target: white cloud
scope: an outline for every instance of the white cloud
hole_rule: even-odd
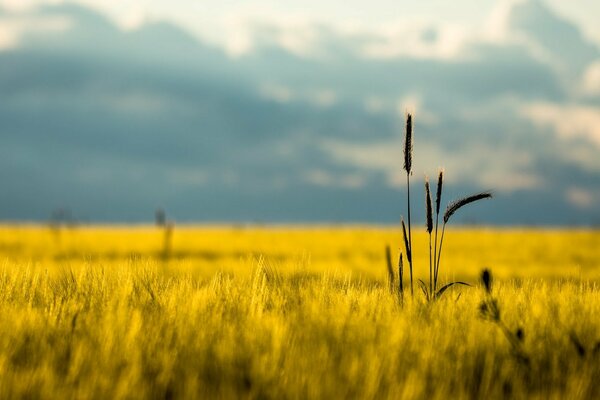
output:
[[[281,14],[269,15],[271,14],[251,15],[240,14],[225,18],[224,28],[227,32],[223,46],[231,56],[238,57],[251,52],[256,49],[265,46],[274,46],[282,48],[299,57],[315,57],[319,55],[322,25],[315,21],[296,16]]]
[[[559,140],[555,145],[554,156],[558,159],[576,165],[589,172],[596,173],[600,171],[600,159],[599,155],[600,143],[600,112],[596,107],[582,105],[570,104],[565,105],[541,102],[522,106],[520,113],[540,128],[549,128],[554,137]],[[549,132],[542,129],[536,132]]]
[[[515,4],[521,0],[506,0],[504,1],[499,1],[486,19],[482,33],[484,38],[489,41],[497,43],[506,41],[510,34],[509,30],[507,28],[507,21],[511,11]]]
[[[23,12],[29,10],[41,2],[38,0],[0,0],[0,9],[3,8],[12,12]]]
[[[21,39],[25,34],[33,32],[37,33],[50,32],[59,32],[68,30],[70,26],[70,19],[58,16],[35,17],[19,13],[12,13],[5,16],[0,15],[0,50],[13,48],[18,46]]]
[[[309,98],[311,102],[319,106],[323,107],[327,107],[331,106],[335,104],[337,100],[337,96],[334,90],[328,89],[320,89],[314,91],[309,94]]]
[[[335,91],[331,89],[325,88],[298,90],[293,90],[289,87],[284,85],[272,83],[264,83],[259,88],[259,93],[263,98],[275,101],[281,103],[288,103],[294,101],[305,101],[310,103],[319,107],[325,108],[333,106],[337,101],[337,95]]]
[[[598,24],[598,17],[600,14],[600,3],[596,0],[579,0],[575,1],[553,0],[547,0],[547,1],[557,13],[577,23],[580,27],[584,35],[588,40],[593,41],[600,46],[600,24]]]
[[[206,172],[195,169],[175,169],[173,168],[167,172],[167,175],[169,182],[177,186],[178,185],[187,186],[185,185],[202,186],[209,182],[210,175]]]
[[[434,18],[413,17],[395,18],[376,24],[324,17],[302,12],[294,13],[260,9],[251,9],[242,7],[223,18],[224,40],[223,44],[228,53],[235,57],[239,57],[265,45],[275,45],[284,49],[297,56],[307,58],[326,58],[332,56],[331,50],[332,38],[346,50],[357,56],[372,59],[388,59],[403,56],[426,59],[455,59],[466,42],[473,36],[474,30],[463,23],[450,23]]]
[[[596,202],[597,194],[593,193],[592,191],[577,187],[572,187],[567,189],[565,193],[565,197],[568,202],[576,207],[580,208],[585,209],[592,207]]]
[[[588,66],[585,71],[582,79],[581,90],[585,95],[600,96],[600,60],[598,60]]]
[[[471,32],[466,28],[460,25],[424,23],[420,24],[407,24],[405,20],[386,25],[376,30],[365,30],[363,34],[372,38],[361,47],[360,52],[364,57],[375,59],[381,59],[396,58],[402,56],[408,56],[419,59],[440,59],[451,60],[456,58],[469,38]]]
[[[265,98],[278,102],[282,103],[286,103],[294,99],[294,94],[291,89],[283,85],[271,83],[264,83],[259,89],[260,94]]]
[[[522,114],[538,126],[545,127],[551,127],[561,139],[565,140],[584,139],[590,144],[600,149],[600,110],[596,107],[588,106],[584,105],[570,104],[565,105],[545,102],[539,102],[526,105],[522,108]]]
[[[364,107],[367,112],[371,114],[376,114],[383,113],[387,108],[387,103],[385,99],[379,96],[370,95],[365,98],[364,103]]]
[[[402,98],[398,101],[397,108],[397,114],[401,119],[405,118],[406,113],[410,113],[419,116],[419,120],[426,124],[436,124],[438,121],[438,119],[435,114],[434,114],[423,107],[423,100],[421,95],[417,94],[407,94]]]
[[[366,180],[364,176],[357,174],[334,174],[321,169],[314,169],[304,173],[303,177],[305,181],[316,186],[329,187],[335,187],[349,189],[358,189],[364,186],[366,182]]]
[[[425,173],[436,174],[436,169],[443,166],[446,171],[446,181],[450,183],[455,182],[466,184],[477,184],[483,188],[497,190],[503,192],[511,192],[517,190],[533,190],[544,186],[544,179],[531,170],[533,158],[525,151],[516,151],[511,148],[492,148],[483,146],[479,144],[468,144],[462,148],[460,152],[451,153],[430,142],[420,142],[415,145],[414,163],[413,174],[419,178]],[[401,165],[402,144],[401,140],[390,141],[368,144],[358,144],[335,141],[326,141],[321,143],[321,148],[328,153],[340,164],[351,165],[368,170],[381,172],[386,176],[389,187],[400,187],[404,185],[406,177]]]
[[[143,8],[138,5],[137,6],[133,6],[123,11],[121,16],[117,21],[120,27],[125,30],[129,31],[138,29],[148,22],[149,18]]]

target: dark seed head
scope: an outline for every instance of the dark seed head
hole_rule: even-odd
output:
[[[586,353],[586,349],[585,347],[579,339],[577,335],[576,335],[574,331],[569,332],[569,337],[578,354],[581,358],[585,357]]]
[[[412,116],[409,112],[407,115],[406,126],[405,138],[404,147],[404,168],[408,175],[412,170],[412,152],[413,148],[412,137]]]
[[[522,342],[524,338],[524,330],[520,327],[515,331],[515,335],[518,340],[518,341]]]
[[[489,308],[487,303],[486,302],[482,302],[479,307],[479,310],[482,316],[487,316],[488,312],[489,312]]]
[[[488,299],[490,300],[485,300],[481,303],[479,308],[480,316],[484,319],[491,321],[500,321],[500,310],[497,303],[495,299]]]
[[[439,215],[440,209],[442,191],[443,181],[443,173],[444,173],[443,169],[440,169],[438,177],[437,187],[436,194],[436,215]]]
[[[491,294],[492,280],[491,272],[487,269],[484,269],[481,278],[483,283],[486,291],[489,294]]]
[[[484,199],[491,198],[492,194],[489,192],[482,192],[477,194],[466,197],[453,202],[448,205],[444,215],[444,223],[447,223],[451,216],[459,209],[468,204]]]
[[[432,201],[431,197],[429,181],[427,177],[426,178],[425,184],[426,200],[426,223],[427,233],[431,233],[433,229],[433,220]]]

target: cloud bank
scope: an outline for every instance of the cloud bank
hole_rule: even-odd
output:
[[[401,149],[404,113],[415,112],[415,183],[425,174],[434,175],[438,166],[447,168],[449,197],[480,189],[494,189],[497,200],[464,213],[463,222],[510,224],[600,224],[600,180],[599,45],[583,37],[578,27],[536,0],[511,4],[485,35],[470,35],[442,26],[399,27],[387,32],[343,31],[321,24],[288,27],[255,22],[246,26],[245,42],[237,52],[205,44],[174,25],[162,22],[143,24],[132,30],[123,30],[94,10],[74,5],[43,6],[23,12],[0,10],[0,179],[3,184],[0,219],[44,220],[55,207],[68,207],[80,218],[97,221],[149,221],[155,208],[162,205],[179,221],[275,221],[396,222],[404,208]]]

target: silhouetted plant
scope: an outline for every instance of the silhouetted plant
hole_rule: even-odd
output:
[[[404,169],[406,173],[407,183],[407,207],[408,229],[408,238],[404,222],[402,222],[407,258],[409,265],[410,275],[411,295],[414,295],[413,282],[413,268],[412,249],[411,226],[411,217],[410,194],[410,175],[412,175],[412,153],[413,149],[412,130],[412,116],[409,112],[407,115],[404,145]]]
[[[404,288],[403,285],[403,257],[402,252],[399,253],[398,268],[398,275],[399,277],[398,288],[400,300],[403,301]]]
[[[570,341],[574,346],[580,358],[584,358],[586,355],[587,351],[585,347],[579,339],[575,332],[571,331],[569,334],[569,337]]]
[[[412,265],[411,261],[412,257],[411,246],[410,247],[409,237],[407,233],[406,226],[403,218],[401,218],[401,223],[402,227],[404,244],[405,246],[406,256],[409,263],[410,273],[411,297],[413,294],[414,296],[413,287],[413,282]]]
[[[578,355],[581,359],[585,359],[587,356],[592,357],[600,355],[600,340],[594,346],[589,348],[585,346],[578,336],[574,330],[569,331],[569,340],[573,345]]]
[[[164,229],[163,255],[163,259],[167,260],[170,258],[172,243],[172,238],[174,227],[174,223],[170,221],[165,224]]]
[[[480,317],[483,319],[493,323],[500,328],[511,345],[513,354],[518,361],[526,365],[529,365],[529,358],[523,348],[525,333],[523,327],[517,327],[514,331],[508,328],[502,319],[501,312],[497,299],[493,297],[492,290],[492,277],[491,273],[487,268],[482,271],[481,279],[485,292],[485,297],[479,307]]]
[[[450,203],[447,207],[443,217],[443,223],[441,236],[439,244],[437,257],[434,274],[434,292],[437,292],[437,284],[439,276],[439,270],[443,243],[445,231],[445,228],[452,215],[461,208],[474,202],[484,199],[492,198],[492,194],[489,192],[483,192],[468,196]],[[441,288],[440,291],[444,290],[448,287],[454,284],[466,284],[463,282],[453,282]],[[440,195],[441,197],[441,190]]]
[[[432,238],[433,224],[433,220],[432,203],[429,182],[429,180],[426,176],[425,181],[425,190],[426,212],[426,229],[428,234],[429,240],[429,294],[433,293],[433,275],[432,252],[432,244],[431,240]]]
[[[387,245],[386,248],[386,260],[388,276],[388,282],[391,293],[395,290],[394,281],[394,274],[392,262],[391,250],[389,245]]]
[[[166,214],[164,210],[165,209],[159,208],[155,211],[155,222],[156,226],[163,227],[165,226],[166,222]]]
[[[389,245],[386,246],[386,260],[388,276],[388,282],[391,293],[397,292],[401,301],[403,298],[403,293],[404,289],[403,284],[403,257],[402,252],[399,253],[398,262],[398,286],[395,285],[395,273],[393,267],[391,249]]]
[[[471,286],[465,282],[459,281],[450,282],[438,289],[438,283],[441,255],[446,226],[453,214],[463,207],[474,202],[492,197],[491,192],[482,192],[451,202],[447,207],[443,217],[442,233],[438,244],[438,231],[444,172],[439,170],[436,194],[436,214],[434,242],[432,247],[433,221],[433,206],[429,181],[427,177],[425,183],[426,217],[426,229],[429,236],[429,285],[422,280],[418,280],[421,288],[428,300],[434,300],[438,298],[448,289],[456,284]],[[413,147],[412,116],[409,112],[407,116],[404,144],[404,164],[403,168],[407,177],[407,204],[408,230],[402,216],[401,221],[404,246],[409,266],[411,293],[414,297],[413,280],[413,256],[411,223],[410,188],[410,175],[412,175],[412,155]],[[388,260],[388,270],[392,262]]]
[[[63,208],[58,208],[52,211],[48,224],[54,243],[54,245],[57,250],[55,256],[58,260],[64,256],[61,246],[61,238],[66,228],[73,228],[75,225],[75,221],[70,210]]]
[[[436,219],[435,224],[434,247],[434,254],[433,258],[434,262],[434,282],[436,277],[435,268],[437,257],[438,239],[438,235],[439,217],[441,202],[443,183],[443,177],[444,173],[443,169],[439,169],[438,178],[436,192]]]
[[[167,221],[166,212],[162,208],[158,208],[155,213],[155,223],[157,227],[162,228],[163,232],[163,243],[161,255],[161,258],[166,261],[170,258],[172,242],[172,238],[174,227],[174,223],[171,221]]]

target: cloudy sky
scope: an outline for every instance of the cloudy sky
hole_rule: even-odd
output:
[[[0,0],[0,218],[6,220],[46,220],[55,208],[66,208],[82,220],[134,222],[151,220],[154,209],[162,205],[176,221],[344,222],[396,223],[405,209],[402,164],[403,118],[407,111],[415,113],[415,164],[413,180],[418,198],[425,173],[435,177],[438,166],[447,170],[446,200],[478,190],[493,189],[497,197],[456,215],[462,223],[600,225],[600,26],[600,2],[594,0],[460,1],[284,1],[86,0],[81,2]]]

